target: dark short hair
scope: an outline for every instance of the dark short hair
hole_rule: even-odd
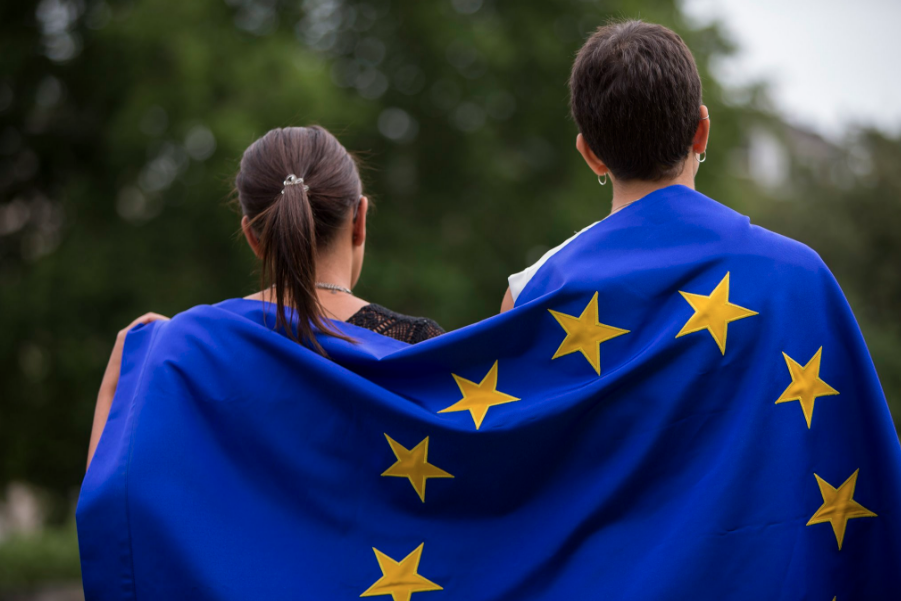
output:
[[[588,40],[578,53],[570,78],[571,110],[580,131],[594,154],[607,165],[614,177],[623,180],[642,180],[655,181],[677,176],[688,153],[699,122],[702,88],[694,58],[683,40],[667,27],[634,20],[601,26]]]

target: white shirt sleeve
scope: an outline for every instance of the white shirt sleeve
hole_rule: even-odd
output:
[[[536,263],[528,267],[523,271],[513,274],[508,277],[509,288],[513,299],[515,303],[519,295],[531,279],[546,262],[554,255],[574,240],[580,235],[601,222],[599,221],[584,228],[559,245],[546,252]]]

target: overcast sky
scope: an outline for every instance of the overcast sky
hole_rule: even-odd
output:
[[[837,137],[851,124],[873,125],[892,133],[901,133],[901,0],[856,0],[852,2],[828,0],[683,0],[683,7],[690,18],[701,23],[719,19],[740,49],[738,54],[717,68],[716,72],[725,82],[738,84],[762,79],[771,82],[772,95],[780,111],[794,123],[810,127],[830,137]]]

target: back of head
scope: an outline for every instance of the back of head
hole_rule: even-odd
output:
[[[335,334],[324,319],[316,288],[316,258],[333,240],[362,197],[362,187],[357,166],[354,159],[333,135],[323,128],[314,126],[274,129],[253,143],[244,153],[235,182],[240,206],[258,240],[264,285],[273,287],[277,306],[277,327],[282,327],[293,336],[285,306],[297,316],[297,338],[321,350],[313,335],[313,327]]]
[[[603,26],[592,35],[578,53],[570,79],[572,113],[580,131],[594,154],[607,165],[614,177],[624,181],[635,180],[658,181],[672,178],[678,175],[687,156],[698,125],[701,100],[701,82],[692,54],[679,36],[663,26],[636,21],[624,21]]]

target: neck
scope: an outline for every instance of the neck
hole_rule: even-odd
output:
[[[349,254],[334,253],[321,254],[317,259],[316,282],[333,284],[350,289],[352,285],[352,261]],[[316,289],[325,317],[341,321],[345,321],[362,308],[368,304],[365,300],[349,294],[325,289]],[[273,289],[267,289],[244,298],[274,303],[275,301]],[[286,299],[286,304],[291,305],[290,299]]]
[[[330,253],[318,256],[316,263],[316,281],[319,282],[333,284],[350,289],[352,288],[352,261],[349,255],[344,257],[342,253]],[[335,256],[340,254],[343,256]]]
[[[682,185],[694,189],[694,183],[695,175],[693,166],[686,162],[686,166],[679,175],[674,178],[660,181],[651,181],[637,180],[618,182],[611,179],[613,190],[613,196],[611,210],[611,214],[657,190],[674,185]]]
[[[349,289],[353,288],[353,259],[351,251],[350,243],[332,246],[336,249],[331,252],[319,255],[316,264],[316,282],[332,284]],[[368,303],[356,296],[343,292],[324,289],[318,289],[317,293],[324,312],[327,317],[344,322]]]

